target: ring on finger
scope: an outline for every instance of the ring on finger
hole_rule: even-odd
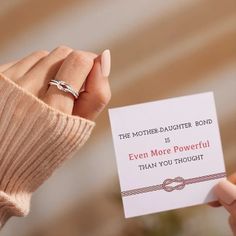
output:
[[[79,93],[75,91],[72,87],[72,86],[65,82],[60,80],[59,80],[54,79],[50,80],[48,84],[52,85],[56,85],[59,90],[63,90],[62,91],[71,93],[75,98],[76,99],[79,97]]]

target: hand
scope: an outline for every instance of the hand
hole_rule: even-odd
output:
[[[68,114],[82,117],[87,119],[94,120],[109,102],[111,95],[108,77],[110,70],[110,54],[109,50],[104,51],[102,55],[99,56],[90,52],[80,51],[76,51],[64,46],[60,46],[51,52],[43,51],[38,51],[18,61],[10,63],[0,66],[0,72],[29,92],[31,93],[52,107]],[[84,91],[80,93],[79,97],[75,100],[72,94],[59,90],[56,86],[48,85],[49,81],[53,78],[64,81],[72,86],[76,91],[80,91],[84,83]]]
[[[236,183],[236,173],[227,178],[229,179],[227,180],[223,180],[221,181],[215,186],[214,191],[217,196],[219,200],[218,204],[217,202],[210,205],[214,206],[218,206],[222,205],[230,214],[229,219],[229,224],[235,236],[236,236],[236,186],[233,184]]]

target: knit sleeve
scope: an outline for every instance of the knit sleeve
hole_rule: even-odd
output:
[[[11,216],[24,216],[28,214],[30,207],[30,201],[32,193],[47,179],[51,176],[54,170],[58,167],[84,144],[89,137],[95,123],[91,121],[77,116],[69,115],[51,107],[35,96],[22,88],[0,73],[0,227],[2,227]]]

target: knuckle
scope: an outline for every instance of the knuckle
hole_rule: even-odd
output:
[[[49,52],[45,50],[41,50],[34,52],[34,56],[38,58],[46,56],[50,53]]]
[[[73,60],[73,61],[77,66],[78,64],[87,67],[85,68],[90,68],[92,67],[94,62],[92,57],[85,53],[80,51],[73,51],[71,54],[71,56]]]
[[[96,95],[96,99],[100,107],[104,108],[109,102],[111,98],[111,91],[109,90],[105,92],[102,90],[100,90]]]
[[[98,57],[98,55],[92,52],[86,52],[87,55],[93,59],[96,59],[94,58]]]
[[[71,48],[67,46],[61,45],[62,46],[58,46],[55,50],[56,54],[59,56],[64,56],[69,54],[72,50]]]

